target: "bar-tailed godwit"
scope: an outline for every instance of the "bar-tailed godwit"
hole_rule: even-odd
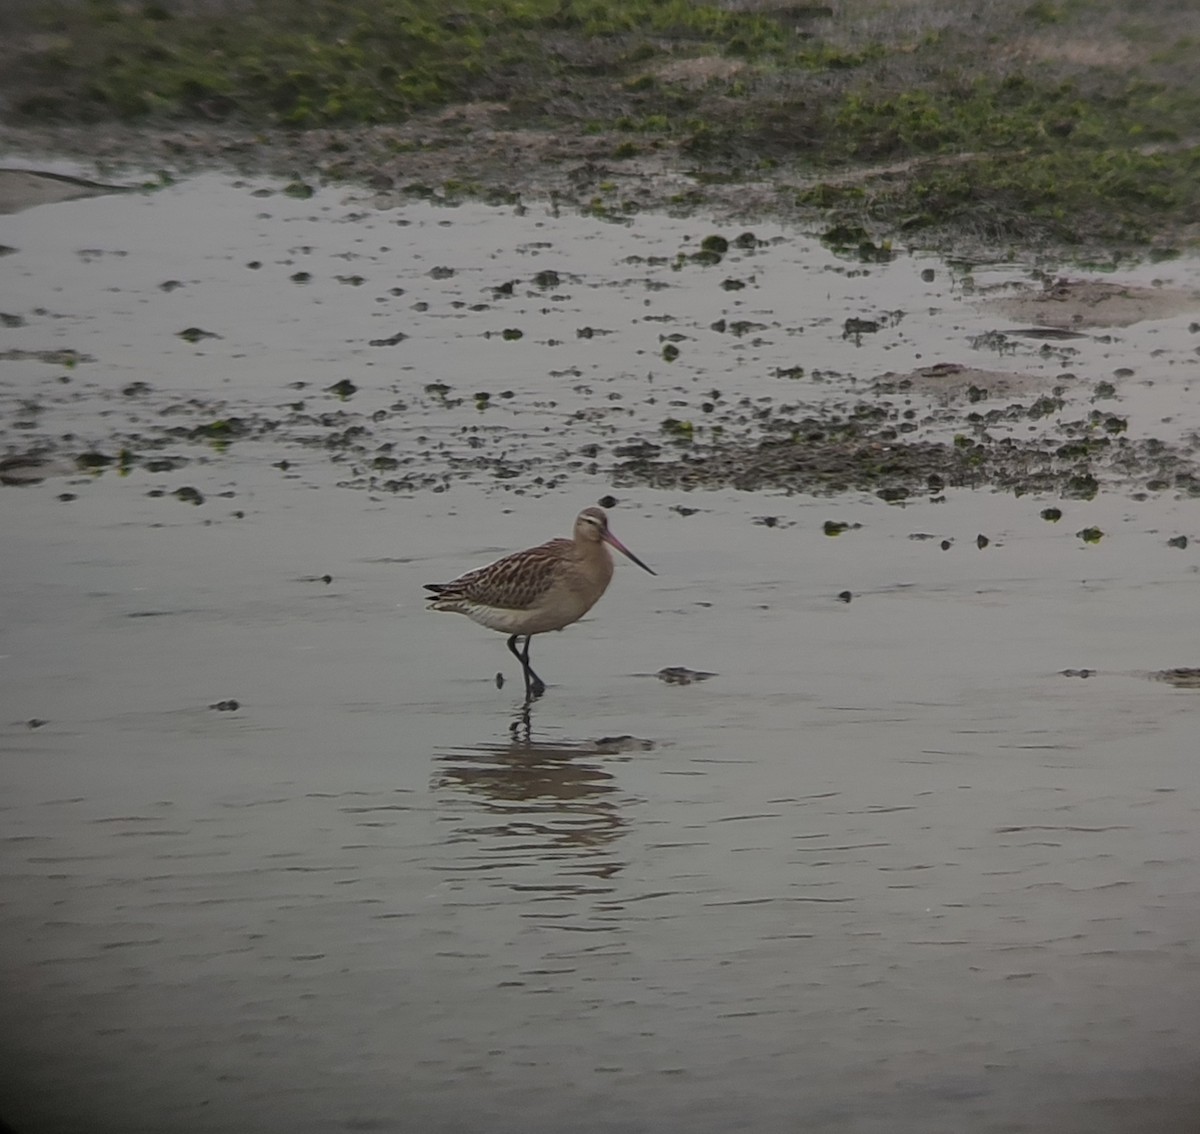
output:
[[[599,507],[587,507],[576,518],[572,539],[557,539],[508,555],[490,564],[468,572],[447,583],[424,585],[432,592],[430,609],[460,613],[483,626],[509,635],[507,646],[522,665],[527,703],[545,693],[545,684],[531,668],[529,657],[531,636],[561,629],[581,618],[601,598],[611,579],[615,565],[606,544],[616,548],[649,573],[656,574],[609,532],[606,513]],[[517,646],[523,636],[523,649]]]

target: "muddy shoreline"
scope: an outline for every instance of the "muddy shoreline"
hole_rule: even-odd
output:
[[[1079,210],[1081,240],[1074,247],[1012,228],[999,243],[986,232],[991,203],[968,215],[946,210],[947,224],[908,229],[884,212],[874,220],[819,197],[858,184],[874,200],[980,155],[932,152],[900,162],[821,164],[833,151],[748,165],[669,133],[640,138],[591,118],[519,116],[510,102],[479,99],[413,111],[403,121],[288,129],[272,123],[238,124],[238,103],[124,123],[107,115],[86,125],[10,113],[0,128],[0,151],[12,155],[0,175],[0,212],[113,192],[151,194],[217,169],[297,198],[342,196],[384,217],[423,204],[576,215],[622,229],[656,213],[720,228],[713,241],[674,250],[674,268],[717,272],[754,252],[756,227],[817,239],[852,273],[882,270],[894,259],[913,262],[937,247],[968,290],[973,268],[1006,264],[1024,275],[1021,285],[975,296],[996,320],[956,354],[855,375],[855,396],[835,405],[799,358],[780,365],[804,397],[767,406],[714,397],[634,431],[607,455],[596,444],[554,454],[556,466],[603,468],[620,483],[682,488],[726,486],[806,492],[873,491],[894,502],[962,485],[1086,495],[1107,484],[1135,491],[1191,491],[1196,479],[1191,436],[1127,435],[1127,417],[1106,403],[1112,375],[1077,373],[1072,338],[1096,342],[1127,327],[1200,311],[1195,286],[1173,288],[1144,269],[1189,247],[1189,214],[1159,209],[1162,227],[1139,244],[1111,240]],[[354,467],[350,482],[395,493],[438,487],[465,468],[515,483],[541,461],[472,453],[417,474],[382,446],[388,431],[347,404],[273,414],[251,406],[236,414],[222,403],[164,406],[135,381],[130,387],[143,405],[192,419],[166,428],[114,430],[85,452],[21,423],[4,436],[5,477],[30,478],[38,467],[130,468],[180,440],[236,444],[267,438],[323,449]],[[764,130],[779,92],[747,83],[755,64],[692,52],[669,36],[645,41],[648,72],[567,70],[562,81],[581,107],[631,97],[651,108],[676,95],[728,115],[727,87],[744,92],[746,122]],[[1035,90],[1050,56],[1072,81],[1103,87],[1119,27],[1072,25],[1054,53],[1029,41],[998,72],[1013,91]],[[721,281],[730,301],[703,330],[750,343],[782,324],[740,314],[740,289],[755,282],[735,273]],[[848,44],[879,35],[885,24],[857,27],[816,9],[799,14],[798,64],[810,65],[805,36]],[[25,107],[40,89],[37,67],[46,43],[18,22],[9,104]],[[846,311],[841,317],[847,341],[886,335],[922,288],[914,286],[891,313]],[[1060,357],[1061,373],[998,371],[979,355],[1013,356],[1038,346],[1040,362]],[[434,380],[413,393],[426,410],[486,394]],[[882,92],[896,76],[885,67],[875,73],[861,52],[851,56]],[[846,97],[848,79],[829,77],[820,98]],[[680,348],[665,326],[659,358],[670,364]],[[1175,62],[1158,61],[1162,82],[1183,81]],[[476,309],[499,308],[504,298],[484,292],[474,297]],[[510,281],[532,295],[548,291],[532,277]],[[1001,21],[1034,18],[1002,6],[991,17]],[[205,8],[178,12],[180,34]],[[947,37],[945,65],[967,44]],[[764,35],[784,18],[765,8]],[[1021,422],[1036,424],[1036,438],[1016,435]],[[898,51],[909,32],[896,30],[890,47]],[[195,322],[176,333],[210,334]],[[591,50],[611,53],[614,43],[595,41]],[[49,364],[70,359],[51,352],[39,356]],[[946,76],[926,76],[933,92]],[[547,39],[548,55],[567,48]],[[270,23],[255,27],[271,43]],[[1127,276],[1108,282],[1096,270]],[[81,32],[67,19],[63,35]]]
[[[1073,369],[1082,348],[1102,348],[1127,328],[1200,314],[1200,290],[1184,286],[1026,273],[1009,270],[1007,285],[978,288],[969,273],[955,287],[994,322],[975,335],[959,336],[959,358],[982,355],[1038,361],[1036,370],[948,360],[902,372],[869,369],[851,375],[793,363],[787,355],[755,380],[776,393],[753,397],[733,390],[691,391],[632,427],[617,424],[635,410],[582,403],[574,418],[588,426],[549,457],[557,474],[546,475],[545,441],[529,431],[512,390],[465,387],[433,377],[389,404],[351,378],[290,384],[297,397],[274,406],[194,396],[164,400],[154,381],[138,377],[89,395],[106,405],[104,430],[85,445],[70,429],[45,427],[84,396],[76,387],[97,357],[75,348],[44,348],[23,327],[41,322],[37,314],[7,314],[7,329],[29,346],[7,348],[0,358],[38,370],[65,367],[40,401],[18,393],[3,427],[0,480],[12,486],[76,472],[168,471],[191,463],[187,451],[205,445],[210,463],[232,448],[258,448],[286,468],[290,451],[324,454],[343,472],[342,484],[390,494],[445,489],[456,477],[484,477],[510,491],[550,491],[576,471],[601,472],[617,484],[688,490],[719,487],[824,494],[865,490],[893,503],[962,486],[1090,499],[1099,491],[1200,493],[1195,431],[1159,436],[1121,410],[1122,392],[1141,372],[1136,364],[1109,376]],[[720,278],[721,317],[705,323],[661,315],[654,361],[665,376],[686,376],[694,344],[705,338],[735,353],[803,332],[767,308],[739,318],[743,288],[759,304],[758,261],[778,255],[788,227],[775,224],[767,241],[747,229],[688,236],[672,254],[645,255],[630,240],[630,270],[650,272],[643,286],[672,289],[673,277]],[[538,301],[568,307],[583,278],[545,269],[466,292],[452,306],[479,323],[484,339],[521,340],[525,330],[490,325],[494,315]],[[151,208],[154,193],[64,174],[0,169],[0,198],[15,208],[128,193]],[[413,414],[474,418],[468,445],[396,446],[395,427]],[[842,318],[840,340],[853,348],[903,339],[908,311]],[[557,206],[417,200],[411,211],[557,217]],[[221,334],[200,322],[173,329],[173,337],[200,357],[226,353]],[[285,275],[297,297],[317,287],[361,288],[369,278],[352,272],[319,279],[301,269]],[[321,195],[324,210],[340,199],[361,201],[385,224],[405,206],[361,189]],[[357,348],[377,360],[406,353],[411,330],[369,337]],[[263,201],[295,199],[302,211],[314,190],[293,180],[253,190]],[[869,274],[851,250],[834,248],[830,263],[847,280]],[[612,329],[574,326],[576,342],[601,344]],[[116,247],[76,252],[85,263],[123,257],[127,251]],[[429,304],[420,299],[396,324],[425,319]],[[453,281],[456,268],[434,266],[427,275]],[[175,278],[158,284],[168,294],[187,285]]]

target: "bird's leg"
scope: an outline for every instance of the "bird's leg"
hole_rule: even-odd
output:
[[[525,643],[523,651],[518,649],[517,644],[521,635],[512,635],[507,641],[508,648],[521,664],[525,683],[526,699],[526,704],[542,695],[545,689],[544,684],[531,669],[529,663],[529,636],[525,636]]]
[[[532,699],[540,698],[545,692],[546,688],[544,681],[532,670],[529,659],[531,635],[526,635],[522,657],[522,661],[525,671],[527,686],[527,692],[531,693]]]
[[[507,643],[508,648],[521,664],[525,683],[526,695],[526,703],[541,697],[547,688],[542,680],[532,669],[529,659],[531,636],[526,634],[523,649],[518,649],[517,645],[520,635],[513,635],[508,638]]]
[[[524,675],[525,663],[517,646],[519,635],[514,634],[507,639],[507,647],[516,659],[521,663]],[[525,674],[526,690],[527,701],[529,694],[528,676]]]
[[[508,639],[507,644],[510,651],[521,663],[525,682],[527,702],[541,697],[545,691],[545,684],[532,669],[529,662],[529,653],[531,636],[526,635],[523,650],[518,650],[517,643],[520,635],[513,635]]]

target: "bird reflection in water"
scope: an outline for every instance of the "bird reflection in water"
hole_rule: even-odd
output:
[[[630,738],[589,741],[536,741],[515,733],[512,741],[449,751],[438,756],[433,788],[466,793],[476,807],[462,814],[454,842],[476,844],[481,854],[463,853],[468,870],[502,872],[505,882],[516,890],[544,891],[546,897],[608,892],[612,887],[590,880],[611,878],[626,865],[613,856],[613,847],[628,825],[621,810],[626,801],[607,765]],[[640,748],[647,742],[633,741]]]

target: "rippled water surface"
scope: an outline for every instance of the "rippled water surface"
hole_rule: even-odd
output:
[[[754,399],[839,398],[882,371],[972,356],[971,337],[997,325],[953,268],[907,257],[863,269],[794,234],[758,226],[759,244],[714,268],[676,261],[714,227],[692,218],[638,217],[629,228],[537,209],[413,206],[381,212],[328,191],[304,202],[211,177],[155,194],[56,204],[2,219],[3,281],[0,373],[5,448],[112,452],[139,439],[180,464],[57,474],[0,489],[4,574],[0,639],[0,1110],[18,1131],[764,1132],[1196,1131],[1200,1112],[1198,691],[1149,678],[1170,666],[1197,666],[1197,502],[1186,495],[1109,492],[1070,502],[964,491],[897,509],[877,499],[611,488],[610,449],[698,411],[713,389]],[[659,575],[620,565],[609,594],[584,623],[533,643],[548,693],[522,721],[518,673],[499,635],[423,608],[419,586],[568,530],[577,509],[613,491],[612,527]],[[1131,433],[1196,429],[1194,313],[1088,335],[1069,358],[1034,341],[985,365],[1104,378],[1129,368],[1117,402]],[[283,423],[230,443],[195,426],[254,414]],[[1183,261],[1118,277],[1194,288],[1197,266]],[[844,318],[904,310],[887,333],[856,343]],[[830,374],[801,393],[775,370],[801,364]],[[737,315],[765,325],[740,337],[707,329]],[[668,665],[715,674],[691,685],[656,678]],[[361,424],[370,455],[327,442]],[[1024,279],[1017,268],[976,269],[974,284]],[[52,349],[90,356],[71,366],[31,355]],[[677,330],[680,358],[667,365],[661,336]],[[359,389],[346,401],[326,389],[345,378]],[[831,539],[825,521],[862,525]]]

